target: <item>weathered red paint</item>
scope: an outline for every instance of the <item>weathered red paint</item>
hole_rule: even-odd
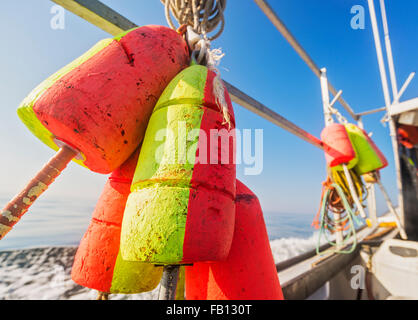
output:
[[[199,140],[196,157],[206,148],[207,163],[196,163],[192,175],[187,217],[183,247],[183,262],[206,261],[218,261],[227,259],[233,236],[235,213],[235,184],[236,178],[235,147],[235,119],[232,104],[228,92],[224,89],[224,94],[231,120],[231,132],[223,119],[223,115],[220,110],[213,92],[213,81],[216,74],[209,70],[207,76],[204,94],[203,104],[205,108],[201,123]],[[220,130],[232,134],[227,143],[222,144],[220,139],[210,135],[213,129]],[[224,151],[227,155],[228,164],[221,164],[222,148],[230,148]],[[210,156],[215,152],[218,156],[218,163],[210,164]],[[213,144],[211,149],[211,139],[218,139],[218,145]]]
[[[283,296],[271,250],[263,215],[258,199],[245,185],[237,180],[236,185],[236,205],[235,228],[232,246],[226,261],[209,263],[196,263],[192,266],[186,266],[186,300],[282,300]]]
[[[93,171],[101,173],[110,173],[126,161],[142,141],[149,118],[156,102],[164,89],[175,75],[189,65],[189,54],[186,42],[177,32],[162,26],[145,26],[134,30],[122,37],[119,41],[115,40],[108,46],[60,79],[37,100],[33,108],[36,115],[43,125],[59,139],[66,141],[74,146],[86,156],[85,165]]]

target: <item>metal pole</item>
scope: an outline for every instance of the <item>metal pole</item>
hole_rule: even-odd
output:
[[[400,99],[406,89],[407,88],[414,77],[415,76],[415,72],[411,72],[410,74],[402,86],[399,92],[398,92],[396,97],[395,100],[399,102]]]
[[[164,266],[162,279],[161,281],[161,285],[159,293],[159,300],[175,300],[176,296],[176,292],[177,286],[180,270],[180,265],[166,265],[168,266]]]
[[[329,97],[328,84],[326,74],[326,67],[321,69],[320,81],[322,98],[324,117],[325,122],[325,126],[330,126],[333,122],[332,115],[330,111],[330,104]],[[333,216],[336,223],[336,233],[335,231],[336,239],[336,248],[341,249],[343,242],[343,237],[344,239],[341,223],[337,223],[340,219],[340,215],[334,212]]]
[[[393,59],[391,44],[389,34],[387,19],[384,0],[380,0],[380,4],[382,20],[383,28],[384,32],[384,36],[386,51],[389,70],[390,78],[391,79],[392,91],[394,99],[398,96],[398,91],[396,77],[394,64]]]
[[[355,189],[354,184],[351,177],[349,170],[346,164],[341,165],[343,166],[344,173],[346,177],[349,187],[350,192],[356,205],[358,210],[359,210],[361,217],[365,219],[366,218],[366,214]]]
[[[382,50],[376,16],[373,0],[368,0],[369,9],[371,20],[375,44],[378,62],[380,73],[384,96],[386,110],[390,116],[391,113],[391,104],[387,78],[384,63]],[[390,133],[394,156],[395,166],[397,178],[398,196],[398,204],[400,215],[401,222],[404,222],[404,216],[403,199],[402,188],[399,153],[395,123],[392,117],[390,117],[389,124]]]
[[[376,180],[381,190],[382,194],[383,194],[388,207],[390,211],[393,215],[397,224],[398,228],[400,232],[400,235],[402,239],[407,240],[407,236],[404,229],[403,224],[400,219],[383,185],[378,175],[376,174],[375,173]]]
[[[329,126],[330,125],[334,122],[332,116],[330,108],[329,94],[328,89],[328,83],[326,73],[326,68],[323,68],[319,71],[321,71],[320,82],[321,86],[321,90],[323,107],[325,126]]]
[[[375,187],[373,183],[367,183],[368,193],[369,191],[368,200],[367,198],[368,203],[369,215],[371,221],[372,227],[376,227],[378,224],[377,215],[376,200],[376,196]]]
[[[0,240],[4,238],[5,236],[29,209],[32,204],[41,196],[62,172],[73,158],[78,156],[79,152],[66,144],[63,144],[62,148],[52,157],[36,175],[35,177],[31,179],[21,192],[12,199],[0,212]]]
[[[368,191],[367,204],[369,215],[370,220],[371,220],[372,227],[377,227],[378,223],[377,218],[377,212],[376,197],[375,188],[373,183],[366,183],[366,187]],[[360,117],[357,122],[359,128],[364,129],[364,125],[361,117]]]
[[[384,111],[386,111],[386,107],[382,107],[380,108],[371,110],[363,112],[357,113],[357,116],[361,117],[362,116],[368,115],[379,112]]]
[[[332,115],[331,115],[329,98],[327,78],[326,75],[326,67],[321,70],[321,78],[320,76],[321,88],[322,98],[324,111],[325,121],[325,125],[327,126],[333,123]],[[359,199],[355,190],[353,182],[347,166],[343,163],[343,169],[349,186],[350,192],[357,207],[362,217],[365,218],[366,216],[364,209]],[[337,233],[337,246],[338,244],[338,240],[339,236]],[[342,231],[341,233],[341,242],[342,240]],[[339,215],[335,215],[334,214],[335,218]]]
[[[389,111],[391,107],[390,95],[388,86],[388,82],[385,68],[384,64],[383,53],[381,45],[377,22],[373,0],[368,0],[369,8],[374,38],[375,43],[378,62],[381,79],[382,84],[386,110]]]

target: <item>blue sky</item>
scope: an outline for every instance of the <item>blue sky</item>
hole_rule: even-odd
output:
[[[0,160],[0,195],[11,198],[40,167],[52,156],[53,152],[31,135],[18,119],[16,109],[22,99],[40,82],[109,35],[67,11],[64,31],[50,29],[52,1],[44,0],[3,1],[0,5],[0,29],[4,30],[0,54],[0,146],[2,153]],[[213,47],[221,47],[225,54],[220,67],[223,78],[306,130],[319,137],[324,124],[319,81],[267,19],[253,1],[229,0],[226,12],[226,27],[222,36],[213,43]],[[366,0],[270,0],[270,4],[319,66],[327,68],[329,79],[337,89],[342,89],[344,97],[357,113],[384,105],[367,4]],[[264,170],[259,176],[243,176],[243,166],[238,167],[238,175],[259,197],[265,212],[314,213],[318,208],[322,182],[325,178],[325,163],[322,151],[245,110],[235,105],[237,128],[264,129]],[[385,0],[399,87],[411,71],[417,70],[418,34],[418,0]],[[96,201],[107,178],[70,163],[68,168],[42,197],[44,199],[58,197]],[[139,25],[154,24],[166,25],[163,7],[158,0],[137,1],[129,0],[108,0],[102,1]],[[388,158],[390,166],[382,171],[383,180],[392,198],[396,201],[396,191],[393,159],[388,130],[379,123],[383,113],[364,118],[365,129],[373,132],[373,138]],[[353,30],[350,26],[351,15],[350,10],[353,5],[363,5],[366,11],[365,30]],[[402,100],[418,96],[418,82],[415,78]],[[377,191],[380,211],[384,210],[382,198]]]

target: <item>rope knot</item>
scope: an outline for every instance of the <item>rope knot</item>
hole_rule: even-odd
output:
[[[170,12],[182,27],[177,28],[179,33],[187,32],[186,39],[193,56],[198,64],[207,66],[209,70],[213,71],[216,75],[213,81],[213,91],[218,106],[223,115],[224,120],[223,124],[228,124],[231,129],[231,122],[228,105],[225,98],[225,87],[221,79],[218,67],[220,60],[225,56],[220,48],[211,49],[211,41],[219,37],[224,28],[224,18],[223,13],[226,4],[226,0],[160,0],[165,4],[166,18],[169,25],[174,29],[176,29],[171,19]],[[217,27],[220,22],[222,28],[213,36],[209,38],[208,33],[213,32]],[[185,25],[187,25],[187,31],[185,31]]]

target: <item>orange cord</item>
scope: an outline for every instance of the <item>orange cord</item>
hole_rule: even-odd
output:
[[[322,204],[324,199],[323,199],[328,190],[330,190],[327,208],[327,212],[330,210],[337,214],[341,214],[345,211],[340,197],[335,189],[332,185],[333,183],[329,177],[327,177],[327,180],[322,183],[323,187],[322,188],[322,192],[321,197],[320,206],[314,219],[311,225],[316,229],[320,229],[320,215]],[[334,232],[339,231],[344,231],[349,229],[348,220],[341,226],[335,226]],[[324,228],[331,230],[326,223]]]

